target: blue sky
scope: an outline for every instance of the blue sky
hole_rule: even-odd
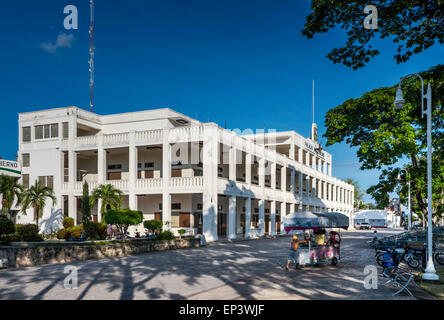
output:
[[[339,29],[308,40],[301,36],[306,16],[309,12],[309,1],[233,0],[216,1],[212,0],[144,0],[112,1],[96,0],[96,71],[95,112],[103,114],[169,107],[203,121],[212,121],[232,129],[259,129],[294,130],[309,137],[312,117],[311,107],[312,79],[316,80],[316,106],[315,115],[320,135],[325,132],[323,123],[325,112],[350,98],[357,97],[372,89],[397,83],[401,76],[426,69],[443,61],[444,46],[437,45],[404,64],[397,65],[393,58],[395,47],[389,40],[378,40],[375,44],[382,53],[363,69],[356,71],[341,65],[335,65],[326,58],[328,51],[345,43],[345,32]],[[0,156],[7,159],[14,159],[17,149],[17,113],[73,105],[88,109],[89,94],[88,49],[89,0],[56,0],[32,1],[5,1],[0,12],[0,36],[2,43],[0,54],[0,107],[3,115],[0,120],[3,137]],[[333,174],[340,178],[352,177],[366,188],[377,182],[378,171],[361,171],[354,151],[343,143],[326,149],[333,155]],[[68,30],[63,29],[63,7],[70,4],[76,5],[79,11],[79,30]]]

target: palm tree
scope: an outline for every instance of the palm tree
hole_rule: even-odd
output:
[[[6,212],[10,214],[10,210],[13,205],[14,199],[18,199],[17,200],[16,204],[19,205],[22,191],[23,191],[23,187],[17,183],[17,179],[11,176],[1,175],[0,178],[0,194],[2,197],[2,213],[5,214]]]
[[[43,214],[43,211],[46,205],[46,202],[48,198],[52,200],[52,204],[55,205],[56,201],[56,198],[52,189],[43,185],[40,181],[36,180],[34,185],[24,191],[21,198],[22,208],[22,212],[26,215],[26,210],[31,206],[34,210],[34,219],[38,227],[39,218],[41,218]]]
[[[92,192],[90,199],[90,203],[91,207],[95,206],[99,200],[102,200],[100,211],[102,215],[108,210],[119,210],[121,206],[122,202],[123,192],[110,184],[106,185],[100,185],[95,189]]]

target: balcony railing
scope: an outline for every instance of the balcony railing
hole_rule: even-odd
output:
[[[196,177],[190,177],[174,178],[170,178],[170,182],[169,187],[172,189],[190,190],[203,187],[203,178],[202,176],[198,176]]]
[[[113,145],[125,145],[129,143],[129,133],[116,133],[118,134],[114,134],[104,135],[104,145],[108,146]]]

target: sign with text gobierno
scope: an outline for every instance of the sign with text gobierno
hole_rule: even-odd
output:
[[[20,162],[0,159],[0,175],[4,174],[7,175],[20,176],[21,174],[21,167],[19,163]]]

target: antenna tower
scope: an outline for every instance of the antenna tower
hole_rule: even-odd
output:
[[[90,26],[89,30],[90,42],[90,47],[89,52],[90,58],[89,62],[90,68],[89,67],[90,75],[90,108],[91,112],[93,112],[94,100],[94,58],[95,54],[94,39],[94,0],[90,0]]]

